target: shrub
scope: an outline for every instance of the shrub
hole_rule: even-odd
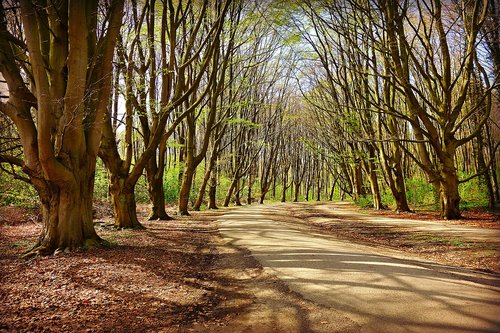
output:
[[[411,178],[405,180],[406,188],[406,193],[408,202],[410,206],[414,207],[434,205],[437,203],[435,199],[436,195],[435,191],[432,185],[427,182],[427,181],[420,178]]]
[[[363,208],[372,208],[373,206],[373,198],[371,194],[367,194],[359,197],[358,200],[355,200],[355,204],[360,207]]]

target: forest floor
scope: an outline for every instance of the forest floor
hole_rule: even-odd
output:
[[[247,251],[228,245],[220,236],[216,219],[229,210],[194,213],[189,217],[177,217],[172,221],[147,221],[148,206],[138,206],[139,217],[147,230],[115,230],[110,227],[112,211],[107,205],[99,205],[95,217],[97,233],[111,243],[111,247],[40,258],[20,259],[20,255],[34,244],[41,227],[34,214],[28,210],[15,207],[0,207],[0,332],[244,332],[243,320],[259,321],[273,309],[282,316],[287,316],[287,309],[308,318],[308,330],[318,331],[329,312],[291,292],[282,281],[263,270],[259,263]],[[346,217],[343,223],[328,224],[327,219],[342,219],[322,203],[301,203],[290,205],[284,220],[300,223],[350,241],[395,248],[436,262],[486,271],[496,274],[500,273],[498,244],[435,234],[370,225],[366,220],[356,221]],[[457,222],[478,228],[500,228],[499,214],[478,211],[465,213],[467,219]],[[435,214],[427,212],[408,214],[381,213],[357,209],[360,213],[386,218],[387,215],[407,219],[435,219]]]

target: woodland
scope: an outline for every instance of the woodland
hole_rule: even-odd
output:
[[[361,206],[405,212],[419,209],[436,210],[444,220],[460,219],[464,211],[478,206],[493,209],[500,203],[499,185],[500,57],[500,2],[496,0],[376,0],[293,1],[227,0],[214,1],[120,0],[4,0],[0,7],[0,205],[39,207],[40,237],[25,256],[52,254],[105,244],[96,231],[92,213],[102,202],[112,205],[115,229],[144,229],[138,217],[138,204],[149,203],[149,220],[168,220],[200,210],[273,201],[352,200]]]

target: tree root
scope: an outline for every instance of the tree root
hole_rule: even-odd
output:
[[[147,219],[150,221],[157,220],[164,221],[168,221],[173,220],[173,218],[167,214],[160,216],[156,215],[158,214],[153,214]]]
[[[43,245],[35,245],[33,248],[23,253],[21,256],[22,259],[27,259],[36,257],[49,255],[52,251],[45,246]]]
[[[55,256],[59,255],[62,253],[66,254],[72,252],[82,250],[88,250],[86,249],[105,247],[107,242],[98,237],[99,238],[90,238],[86,239],[80,247],[59,247],[55,249],[50,248],[44,245],[37,244],[31,249],[25,252],[21,256],[22,259],[27,259],[35,257],[52,255]]]

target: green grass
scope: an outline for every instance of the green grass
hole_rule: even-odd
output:
[[[438,245],[443,245],[464,248],[462,247],[468,248],[472,247],[473,244],[470,242],[462,240],[463,239],[444,237],[446,236],[441,236],[429,234],[419,234],[415,235],[411,235],[410,238],[417,240],[420,240],[437,244]]]

